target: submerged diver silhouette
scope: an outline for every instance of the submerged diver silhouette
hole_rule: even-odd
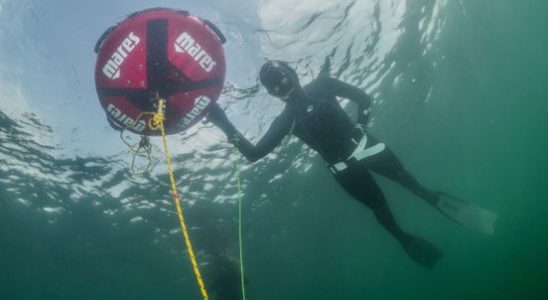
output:
[[[272,123],[269,129],[256,145],[251,144],[235,127],[228,119],[223,110],[217,105],[212,106],[208,119],[225,133],[229,141],[249,160],[253,162],[269,154],[283,139],[286,135],[294,135],[319,154],[324,160],[337,181],[349,194],[372,210],[380,223],[398,240],[405,251],[413,260],[427,268],[432,268],[443,254],[427,241],[403,230],[396,222],[382,192],[369,171],[372,171],[399,183],[452,219],[461,223],[471,220],[462,220],[462,212],[473,211],[474,207],[465,205],[459,200],[445,193],[427,189],[422,185],[406,170],[392,151],[384,144],[365,131],[370,116],[371,98],[363,91],[353,86],[327,76],[320,76],[304,87],[300,85],[298,75],[287,63],[279,61],[268,61],[261,68],[259,77],[269,94],[278,98],[285,102],[285,109]],[[337,102],[337,95],[358,103],[360,113],[356,125]]]
[[[215,209],[217,205],[211,206],[204,202],[197,202],[192,209],[192,222],[196,231],[194,236],[195,248],[198,252],[200,256],[200,260],[204,263],[202,267],[204,281],[205,281],[212,300],[238,300],[242,299],[242,285],[239,261],[237,257],[238,245],[238,241],[233,239],[230,226],[223,222],[218,222],[224,218],[217,214],[221,211]]]
[[[214,299],[223,300],[237,300],[242,299],[242,295],[240,277],[240,272],[236,263],[228,258],[225,254],[213,256],[210,260],[213,269],[208,278],[208,283],[212,292],[215,297]]]

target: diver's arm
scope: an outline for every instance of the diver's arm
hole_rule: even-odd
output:
[[[358,122],[362,124],[366,124],[369,118],[371,107],[372,100],[370,96],[362,90],[354,86],[333,78],[324,78],[323,81],[327,89],[336,96],[342,97],[358,103],[360,113],[358,117]]]
[[[283,113],[275,119],[266,133],[255,146],[244,137],[228,119],[225,113],[217,104],[213,104],[209,112],[208,119],[225,133],[230,143],[234,144],[244,157],[246,157],[249,161],[254,162],[270,153],[276,146],[278,146],[285,136],[289,133],[291,125],[291,120],[286,112]]]

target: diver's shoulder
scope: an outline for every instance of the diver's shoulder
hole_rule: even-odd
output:
[[[325,76],[321,76],[314,79],[303,87],[306,89],[309,88],[313,88],[322,87],[328,84],[334,80],[333,78]]]
[[[330,77],[325,76],[321,76],[316,78],[309,83],[307,84],[303,87],[306,92],[311,93],[318,92],[322,93],[329,90],[331,86],[331,83],[334,79]]]

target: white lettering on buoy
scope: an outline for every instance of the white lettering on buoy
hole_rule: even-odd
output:
[[[120,77],[120,68],[124,61],[140,42],[140,38],[132,32],[128,36],[121,44],[116,50],[109,60],[107,61],[102,70],[105,76],[111,79],[116,79]]]
[[[176,39],[175,46],[175,51],[178,53],[185,53],[185,51],[200,65],[203,70],[209,73],[218,64],[213,59],[195,40],[195,39],[186,32],[184,32]]]
[[[110,115],[112,117],[119,123],[125,127],[123,128],[130,128],[136,131],[137,132],[142,132],[147,126],[146,122],[142,120],[141,120],[137,122],[136,121],[125,114],[119,109],[111,103],[107,106],[107,111]]]
[[[211,103],[211,99],[206,96],[198,96],[194,101],[194,106],[190,112],[185,115],[183,119],[179,122],[177,126],[180,128],[184,129],[191,123],[199,116],[200,116],[206,107]]]

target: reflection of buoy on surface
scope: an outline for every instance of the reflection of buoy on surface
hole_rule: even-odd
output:
[[[168,134],[174,134],[185,130],[200,120],[207,112],[209,106],[217,100],[223,88],[225,76],[225,58],[222,44],[226,39],[214,25],[184,11],[158,8],[134,13],[120,23],[106,31],[96,45],[97,60],[95,74],[95,79],[98,96],[111,124],[138,134],[147,135],[156,135],[160,133],[151,130],[148,125],[151,115],[142,113],[157,111],[155,99],[166,98],[165,127]]]

